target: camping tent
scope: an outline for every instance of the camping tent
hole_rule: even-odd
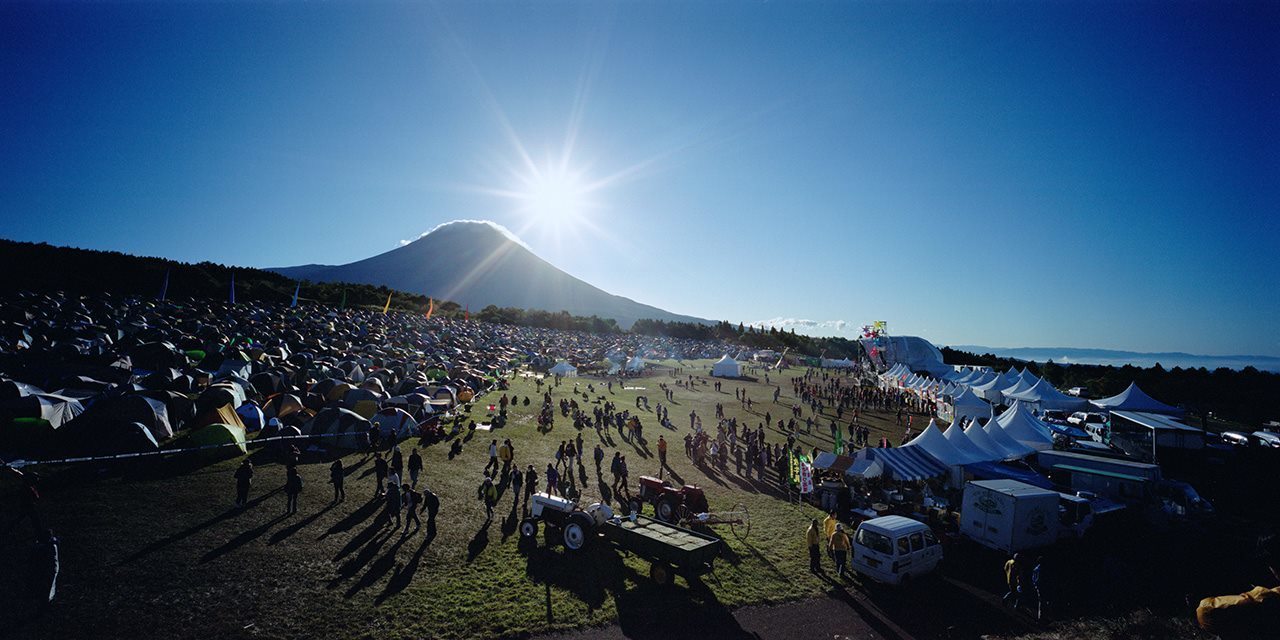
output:
[[[1088,401],[1080,398],[1066,395],[1059,391],[1045,380],[1041,379],[1034,386],[1024,391],[1005,395],[1006,400],[1012,399],[1035,406],[1039,411],[1052,410],[1057,410],[1069,413],[1086,409],[1089,405]]]
[[[1110,397],[1092,401],[1092,404],[1103,410],[1114,410],[1135,411],[1170,415],[1178,417],[1184,415],[1184,410],[1168,405],[1152,398],[1140,389],[1136,384],[1132,383],[1121,393]]]
[[[1037,449],[1033,448],[1021,443],[1005,432],[997,420],[993,419],[984,426],[980,427],[992,441],[999,445],[1010,457],[1018,458],[1027,456],[1035,453]],[[972,428],[980,428],[976,426]]]
[[[952,397],[951,423],[957,423],[966,418],[991,418],[993,410],[992,405],[979,397],[970,389],[966,389],[961,393]]]
[[[417,434],[418,424],[410,414],[403,410],[395,408],[386,408],[376,413],[370,420],[374,425],[378,426],[383,438],[394,438],[399,441],[411,437]]]
[[[307,424],[303,431],[308,435],[322,437],[321,444],[328,447],[355,449],[363,448],[365,435],[370,427],[370,422],[350,410],[334,407],[330,407],[322,410]]]
[[[1005,389],[1013,386],[1018,383],[1016,376],[1010,373],[1006,373],[994,376],[988,381],[981,384],[971,384],[970,388],[977,396],[995,405],[1003,403],[1003,396],[1001,392]]]
[[[945,437],[934,421],[931,420],[929,424],[922,432],[901,448],[918,448],[927,452],[930,456],[948,467],[981,461],[982,456],[976,456],[958,449],[950,440]]]
[[[219,423],[212,423],[204,426],[192,432],[187,436],[185,445],[200,447],[217,447],[199,450],[199,456],[206,458],[220,458],[246,454],[247,452],[244,427]]]
[[[1023,402],[1014,402],[1013,406],[1008,409],[997,418],[995,422],[1005,433],[1015,440],[1037,450],[1043,450],[1052,448],[1053,444],[1052,430],[1044,423],[1034,416]]]
[[[577,377],[577,368],[562,360],[548,370],[548,373],[552,375],[564,377]]]
[[[711,375],[715,377],[732,378],[736,378],[741,376],[741,369],[739,363],[726,354],[717,362],[712,367]]]
[[[952,424],[942,435],[959,451],[976,461],[990,461],[1004,459],[1002,453],[992,452],[972,441],[967,432],[958,424]]]

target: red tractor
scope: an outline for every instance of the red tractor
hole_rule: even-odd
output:
[[[650,476],[640,476],[638,494],[630,499],[629,506],[632,512],[640,514],[645,503],[654,505],[654,514],[657,519],[667,523],[675,524],[689,519],[690,514],[707,513],[709,507],[703,490],[697,486],[687,485],[677,488],[665,480]]]

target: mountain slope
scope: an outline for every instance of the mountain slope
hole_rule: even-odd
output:
[[[625,329],[641,318],[704,323],[708,320],[676,314],[603,291],[558,269],[509,237],[495,225],[483,222],[456,221],[441,226],[409,244],[376,256],[344,265],[308,265],[268,269],[290,278],[318,282],[339,281],[380,285],[452,300],[476,310],[488,305],[557,311],[565,310],[575,315],[613,318]]]

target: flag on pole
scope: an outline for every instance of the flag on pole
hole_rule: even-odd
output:
[[[235,281],[234,272],[232,272],[231,277],[230,289],[229,302],[234,305],[236,301],[235,298]]]
[[[300,288],[300,282],[298,282],[296,286],[291,305],[291,308],[296,307],[298,303]]]
[[[843,430],[837,425],[835,433],[835,438],[834,453],[837,455],[843,455],[844,453]]]
[[[340,310],[345,309],[345,305],[347,300],[347,291],[344,287],[340,304]]]
[[[434,303],[432,298],[429,298],[429,302],[428,309],[426,313],[426,318],[429,319],[431,318],[434,310]]]
[[[392,295],[393,294],[389,293],[383,310],[384,315],[388,313],[389,307],[391,300]]]
[[[158,300],[162,302],[164,301],[167,295],[167,291],[169,284],[170,269],[166,269],[161,288]]]

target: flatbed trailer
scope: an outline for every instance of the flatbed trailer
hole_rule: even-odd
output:
[[[722,541],[716,538],[638,514],[634,522],[628,518],[606,521],[599,528],[600,535],[622,550],[650,561],[650,576],[658,585],[669,584],[673,574],[682,575],[687,579],[714,571],[713,561],[720,554]]]

